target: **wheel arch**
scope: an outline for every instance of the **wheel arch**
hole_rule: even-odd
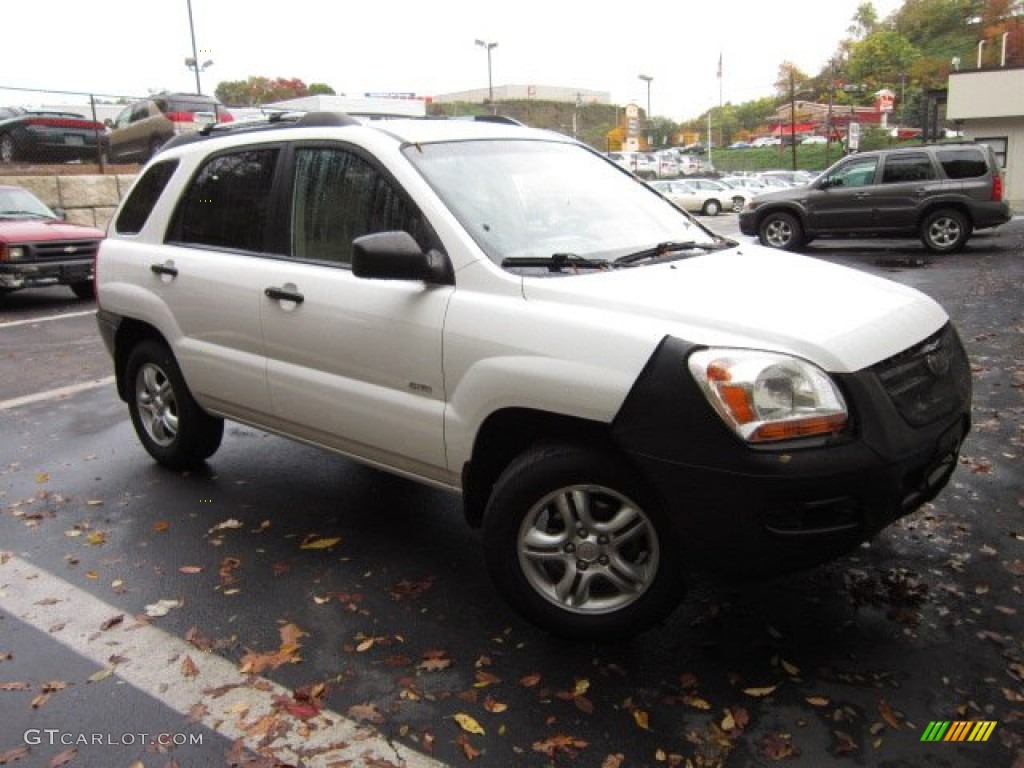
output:
[[[569,443],[577,442],[619,453],[612,438],[610,425],[577,417],[531,409],[514,407],[499,410],[489,415],[482,424],[474,440],[470,460],[464,464],[462,471],[463,500],[466,519],[470,526],[479,527],[494,484],[513,459],[532,445],[546,441]]]
[[[763,221],[768,215],[778,213],[786,213],[796,218],[805,234],[810,232],[810,230],[805,210],[801,207],[797,205],[786,203],[775,203],[768,205],[763,205],[756,210],[755,223],[758,231]]]
[[[145,340],[153,340],[171,347],[166,339],[153,325],[131,318],[125,318],[119,324],[114,337],[114,366],[118,396],[127,403],[128,397],[127,384],[124,374],[127,361],[133,349],[141,342]]]
[[[961,201],[951,200],[939,200],[930,201],[920,212],[917,221],[918,230],[927,217],[940,210],[952,209],[963,215],[973,231],[975,224],[974,217],[969,206]]]

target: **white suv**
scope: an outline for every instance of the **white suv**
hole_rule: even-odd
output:
[[[174,469],[205,461],[219,448],[225,418],[332,450],[395,474],[461,494],[469,523],[480,526],[487,565],[499,590],[526,617],[556,634],[599,640],[639,632],[662,620],[680,600],[688,576],[703,569],[761,575],[800,568],[841,555],[931,498],[948,482],[969,424],[970,378],[964,351],[942,307],[911,288],[800,256],[736,243],[713,234],[613,162],[565,136],[491,121],[397,120],[363,123],[339,114],[312,113],[263,125],[246,123],[174,140],[143,170],[115,217],[97,260],[98,321],[140,441],[158,462]]]

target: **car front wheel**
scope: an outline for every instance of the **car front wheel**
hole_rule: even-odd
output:
[[[579,445],[557,444],[533,447],[514,460],[497,481],[485,512],[483,531],[486,561],[492,578],[508,602],[530,621],[556,635],[590,641],[610,640],[636,634],[664,619],[676,607],[684,592],[681,558],[675,535],[666,520],[660,504],[642,481],[614,455]]]
[[[971,233],[971,226],[967,218],[957,210],[951,209],[941,209],[926,216],[922,223],[920,235],[922,242],[927,249],[936,253],[953,253],[963,248]]]
[[[759,239],[762,244],[768,247],[786,250],[795,250],[803,244],[803,232],[799,221],[793,215],[783,212],[773,212],[765,216],[762,220],[759,227]]]
[[[138,344],[129,355],[125,368],[129,410],[136,433],[146,450],[159,463],[171,469],[182,469],[200,464],[218,449],[223,435],[223,420],[209,415],[193,399],[170,349],[165,344],[152,340],[147,340]]]

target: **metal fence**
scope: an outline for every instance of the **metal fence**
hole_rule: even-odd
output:
[[[26,170],[39,165],[71,165],[88,166],[91,172],[104,172],[107,127],[127,105],[141,97],[134,95],[126,95],[31,89],[0,85],[0,172]]]

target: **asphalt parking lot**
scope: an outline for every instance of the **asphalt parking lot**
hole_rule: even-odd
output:
[[[203,471],[173,474],[154,465],[135,440],[124,404],[117,399],[89,303],[78,302],[63,288],[0,297],[0,765],[139,766],[585,766],[592,768],[747,766],[1024,767],[1024,463],[1024,218],[976,237],[960,255],[933,258],[915,242],[815,242],[805,253],[908,283],[940,300],[960,329],[974,372],[974,424],[951,485],[939,498],[838,563],[788,577],[754,584],[700,583],[666,624],[627,643],[605,646],[557,641],[525,624],[502,603],[487,577],[477,533],[464,526],[457,499],[246,427],[229,424],[222,448]],[[737,237],[734,214],[703,220],[721,233]]]

